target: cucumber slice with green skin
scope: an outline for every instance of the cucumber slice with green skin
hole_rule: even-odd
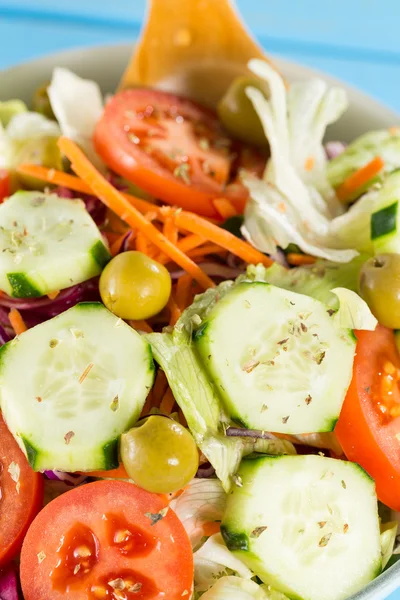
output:
[[[69,287],[98,275],[110,258],[109,252],[96,225],[90,216],[81,200],[62,199],[57,196],[35,192],[18,192],[0,206],[0,289],[12,297],[36,297]]]
[[[222,522],[221,531],[228,548],[263,580],[274,588],[297,600],[343,600],[359,590],[381,572],[380,532],[375,487],[370,477],[356,464],[318,456],[264,457],[244,460],[238,474],[237,485],[228,497],[226,511]]]
[[[239,283],[217,303],[194,335],[194,340],[205,367],[216,386],[231,418],[249,428],[286,433],[324,432],[333,430],[340,412],[345,395],[351,380],[355,346],[355,338],[350,330],[340,329],[334,324],[331,311],[322,303],[308,296],[281,289],[266,283]]]
[[[120,434],[130,428],[138,419],[154,379],[154,368],[150,346],[138,333],[111,313],[101,303],[81,303],[54,318],[29,330],[1,348],[0,359],[1,410],[9,428],[35,470],[87,471],[118,467],[118,442]]]

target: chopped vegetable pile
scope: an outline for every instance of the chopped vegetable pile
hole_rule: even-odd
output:
[[[65,69],[55,69],[52,80],[36,90],[31,109],[18,99],[0,104],[0,598],[6,600],[157,600],[288,600],[347,600],[399,559],[400,467],[400,128],[367,133],[350,144],[324,143],[325,129],[347,109],[346,93],[319,80],[288,84],[266,61],[251,60],[250,75],[234,80],[215,113],[186,98],[147,88],[124,90],[105,101],[98,85]]]

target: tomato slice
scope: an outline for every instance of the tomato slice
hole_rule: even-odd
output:
[[[4,169],[0,169],[0,203],[2,203],[6,197],[7,198],[11,193],[11,179],[9,171],[8,171]]]
[[[338,423],[335,430],[340,443],[348,459],[359,464],[369,473],[376,483],[378,497],[382,502],[400,512],[400,358],[395,343],[394,332],[379,325],[375,331],[356,331],[358,342],[353,371],[353,378],[345,399]]]
[[[43,476],[33,471],[0,415],[0,566],[4,565],[16,556],[20,549],[26,532],[30,524],[43,504]]]
[[[39,514],[29,529],[22,548],[20,573],[23,592],[25,600],[61,600],[67,596],[70,600],[162,600],[176,600],[191,596],[193,580],[193,557],[190,541],[178,517],[159,496],[147,492],[128,482],[114,481],[100,481],[76,488],[60,496],[45,507]]]
[[[236,154],[232,152],[234,143],[224,133],[216,115],[211,111],[187,99],[164,92],[146,89],[136,89],[120,92],[108,103],[95,131],[94,142],[97,153],[112,170],[163,201],[209,217],[219,217],[211,201],[223,195],[229,181],[231,168]]]

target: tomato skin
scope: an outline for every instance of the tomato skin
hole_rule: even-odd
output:
[[[17,555],[20,550],[24,538],[30,524],[43,505],[43,476],[33,471],[0,415],[0,488],[1,492],[0,509],[0,567],[4,566]],[[18,483],[12,479],[10,471],[13,463],[18,466],[20,470]]]
[[[400,367],[400,359],[395,344],[393,331],[379,325],[375,331],[356,331],[358,341],[353,370],[353,378],[347,393],[335,432],[348,459],[361,465],[375,481],[379,500],[393,509],[400,512],[400,442],[395,433],[400,433],[400,419],[396,418],[385,423],[377,405],[376,393],[382,363],[385,358],[398,368]]]
[[[135,89],[118,93],[107,105],[103,115],[96,127],[93,140],[96,151],[108,166],[114,171],[163,201],[206,216],[218,218],[218,214],[211,200],[224,195],[225,185],[228,181],[231,162],[229,150],[212,148],[202,150],[199,146],[200,135],[195,132],[192,123],[201,124],[216,138],[226,139],[216,115],[211,111],[189,100],[164,92],[146,89]],[[169,119],[166,127],[167,118],[154,117],[154,137],[148,137],[143,148],[129,139],[129,114],[146,111],[149,106],[161,111],[166,111],[172,108],[184,117],[185,122],[181,124]],[[172,152],[181,144],[189,163],[195,157],[197,164],[201,158],[202,164],[210,160],[216,177],[209,177],[199,165],[194,169],[189,183],[174,175],[174,163],[172,158],[168,166],[168,149]],[[157,148],[158,156],[146,152],[144,147]],[[168,131],[164,139],[163,128]],[[158,159],[161,150],[162,160]]]
[[[29,529],[22,548],[20,572],[22,588],[25,600],[61,600],[67,596],[70,600],[92,600],[96,598],[94,591],[99,586],[106,589],[106,598],[111,600],[113,591],[108,583],[122,577],[141,584],[142,588],[133,592],[125,592],[128,600],[160,600],[164,598],[177,600],[191,593],[194,571],[191,544],[182,524],[172,510],[168,509],[154,525],[150,515],[159,515],[161,510],[167,508],[167,502],[158,496],[144,491],[131,483],[119,481],[99,481],[75,488],[52,501],[39,514]]]
[[[4,169],[0,169],[0,203],[2,203],[11,193],[11,179],[9,171],[8,171]]]

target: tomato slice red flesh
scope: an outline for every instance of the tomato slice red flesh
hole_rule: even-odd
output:
[[[376,483],[378,498],[385,504],[400,512],[400,416],[400,393],[398,384],[400,369],[400,358],[395,343],[394,332],[379,325],[375,331],[356,331],[358,341],[353,371],[353,378],[345,399],[338,423],[335,431],[348,459],[358,463],[369,473]]]
[[[181,522],[160,496],[149,493],[128,482],[114,481],[100,481],[76,488],[57,498],[44,508],[32,524],[24,541],[21,556],[21,581],[25,600],[58,600],[67,596],[72,600],[118,600],[122,597],[126,600],[159,600],[163,599],[176,600],[190,596],[193,582],[193,557],[190,541]]]
[[[114,171],[163,201],[209,217],[219,216],[211,201],[225,194],[235,156],[233,149],[234,143],[224,133],[216,115],[212,112],[187,99],[164,92],[145,89],[134,89],[119,93],[108,103],[95,131],[94,144],[97,152],[107,165]],[[234,200],[243,201],[248,195],[242,185],[239,192],[235,191]]]
[[[4,199],[11,195],[11,179],[10,172],[4,169],[0,169],[0,202],[1,204],[4,200]]]
[[[43,504],[43,476],[33,471],[0,415],[0,566],[4,565],[17,555],[21,547],[26,532],[30,524]]]

